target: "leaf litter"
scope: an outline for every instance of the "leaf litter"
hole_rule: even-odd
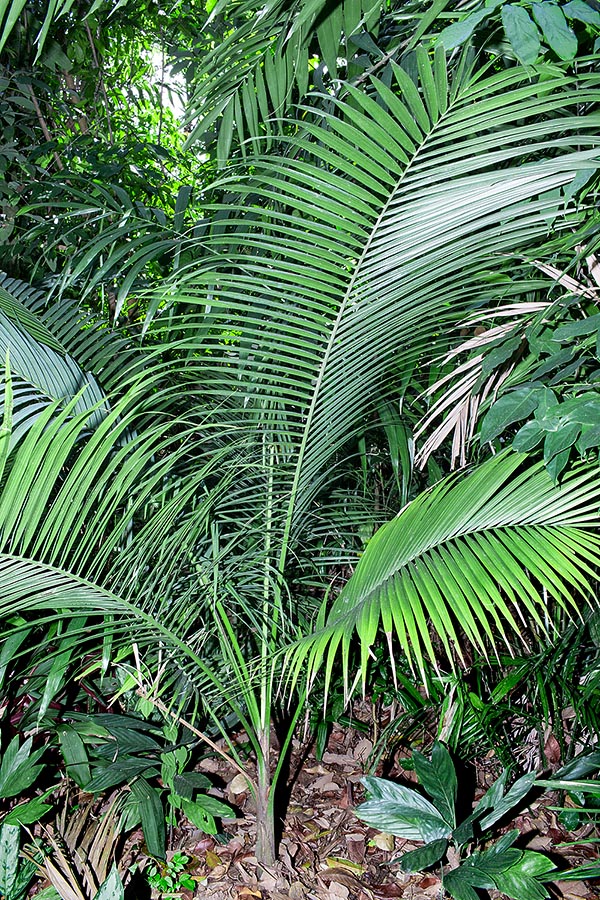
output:
[[[421,845],[373,830],[358,820],[353,811],[363,797],[360,779],[366,772],[372,744],[360,731],[335,727],[321,760],[297,740],[293,743],[285,818],[280,822],[279,859],[273,867],[259,866],[255,857],[256,829],[255,807],[245,778],[219,759],[207,758],[197,768],[215,776],[222,786],[210,791],[236,809],[236,817],[222,822],[224,836],[208,836],[186,823],[174,831],[172,849],[187,852],[194,861],[195,892],[181,890],[178,895],[184,900],[199,896],[208,900],[386,900],[393,897],[408,900],[442,900],[446,896],[439,878],[432,872],[407,874],[388,863],[399,855]],[[519,828],[528,847],[549,853],[555,861],[560,855],[568,867],[596,860],[596,851],[589,845],[561,847],[574,836],[563,830],[548,798],[537,800],[506,828]],[[587,882],[556,882],[556,896],[568,900],[600,900],[597,890]],[[488,787],[493,760],[487,757],[476,767],[480,794]],[[414,782],[414,772],[403,769],[401,758],[386,776]],[[490,892],[491,900],[501,900],[499,892]],[[255,774],[249,762],[248,776]]]

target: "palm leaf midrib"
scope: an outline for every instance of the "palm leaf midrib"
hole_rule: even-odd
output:
[[[418,162],[420,156],[453,109],[453,103],[449,103],[447,108],[431,126],[430,130],[426,133],[390,192],[371,228],[358,261],[351,275],[337,315],[332,326],[320,366],[308,411],[301,441],[299,446],[286,517],[279,560],[279,571],[283,572],[285,568],[289,539],[293,518],[293,514],[307,446],[316,409],[320,395],[320,391],[340,328],[355,287],[360,275],[361,265],[368,255],[377,232],[404,181]]]

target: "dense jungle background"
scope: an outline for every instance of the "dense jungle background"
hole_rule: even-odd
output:
[[[110,900],[125,897],[371,898],[596,897],[600,752],[599,466],[600,428],[600,3],[596,0],[432,0],[1,0],[0,5],[0,616],[0,894],[7,900]]]

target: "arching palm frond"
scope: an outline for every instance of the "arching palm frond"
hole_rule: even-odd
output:
[[[436,665],[442,652],[449,660],[462,655],[461,645],[465,638],[485,654],[488,648],[534,633],[545,635],[552,627],[547,601],[549,595],[569,616],[579,615],[577,596],[591,596],[596,567],[600,562],[600,538],[597,533],[600,480],[597,469],[587,468],[572,473],[560,486],[555,485],[541,464],[527,464],[525,455],[508,452],[486,461],[465,478],[450,477],[413,501],[393,520],[382,527],[370,541],[351,578],[328,609],[323,605],[315,633],[298,643],[289,656],[294,679],[303,670],[311,677],[323,663],[329,679],[337,653],[345,661],[347,684],[350,647],[355,635],[360,646],[362,674],[365,678],[370,649],[380,627],[422,671],[425,654]],[[442,645],[434,649],[429,630],[434,631]]]
[[[369,30],[377,23],[382,7],[381,0],[337,0],[333,4],[320,0],[304,0],[290,4],[275,0],[266,3],[250,0],[234,3],[230,1],[217,5],[207,26],[212,48],[205,59],[188,109],[188,122],[195,123],[188,143],[209,136],[213,130],[217,131],[217,159],[222,166],[229,158],[235,132],[242,154],[246,154],[248,144],[254,153],[266,138],[269,146],[273,136],[281,137],[286,119],[293,111],[296,104],[306,98],[313,65],[309,65],[309,53],[315,42],[329,79],[336,79],[339,58],[349,59],[358,49],[349,42],[353,35]],[[223,14],[223,39],[217,41],[219,13]],[[237,27],[227,28],[232,19],[236,21]]]
[[[4,360],[9,352],[14,391],[13,441],[17,442],[35,422],[41,411],[56,401],[64,407],[68,404],[72,413],[94,412],[88,426],[93,427],[109,411],[107,391],[121,383],[125,372],[132,375],[143,366],[143,357],[125,339],[110,331],[93,314],[82,312],[73,301],[63,298],[60,304],[48,304],[46,293],[23,282],[0,273],[0,355]]]
[[[123,374],[122,398],[90,438],[82,418],[49,420],[9,458],[0,515],[4,552],[50,564],[111,589],[183,637],[201,626],[203,615],[219,601],[243,613],[240,632],[262,652],[262,663],[296,628],[292,582],[310,538],[314,505],[327,490],[332,466],[346,451],[369,413],[393,395],[404,366],[411,364],[472,306],[494,296],[497,271],[510,272],[511,255],[546,239],[549,221],[559,219],[566,206],[558,194],[580,171],[598,166],[598,114],[581,112],[600,98],[596,76],[575,87],[563,72],[547,66],[533,79],[517,70],[476,78],[466,72],[449,82],[443,51],[433,59],[419,51],[420,88],[397,66],[392,88],[374,78],[371,95],[352,90],[320,124],[307,124],[305,137],[289,139],[286,156],[256,159],[249,178],[228,177],[224,183],[236,199],[215,209],[214,224],[203,239],[203,257],[167,280],[148,301],[160,312],[153,321],[144,373]],[[529,571],[540,570],[549,546],[520,531]],[[571,541],[580,568],[596,560],[595,545]],[[474,614],[468,636],[490,637],[482,618]],[[425,614],[407,635],[417,643],[426,640]],[[489,595],[505,615],[502,590]],[[131,631],[121,629],[122,640],[131,642]]]
[[[515,70],[484,78],[463,77],[450,85],[442,53],[432,62],[424,51],[418,54],[422,91],[396,66],[396,91],[374,79],[372,97],[349,88],[350,100],[337,103],[338,115],[324,116],[322,125],[306,125],[311,137],[291,139],[287,158],[255,160],[252,180],[225,182],[244,199],[205,239],[206,257],[166,286],[178,298],[170,321],[175,347],[180,340],[186,384],[202,398],[213,398],[215,426],[253,429],[257,452],[271,460],[271,526],[278,531],[280,562],[301,532],[306,511],[328,479],[328,466],[351,438],[371,403],[394,391],[397,373],[472,305],[495,295],[498,270],[510,272],[511,254],[544,239],[549,220],[560,216],[564,203],[555,192],[571,182],[578,170],[598,167],[597,114],[577,116],[578,91],[571,91],[568,77],[550,67],[539,81],[528,82]],[[597,101],[599,94],[590,82],[583,101]],[[560,136],[552,116],[560,115]]]

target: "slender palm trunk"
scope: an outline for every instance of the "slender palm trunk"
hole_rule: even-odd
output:
[[[258,761],[256,806],[257,806],[256,817],[257,828],[256,847],[256,857],[258,863],[267,866],[274,865],[276,857],[274,807],[271,798],[272,784],[269,765],[270,745],[270,723],[267,723],[260,737],[261,751],[261,757]]]

